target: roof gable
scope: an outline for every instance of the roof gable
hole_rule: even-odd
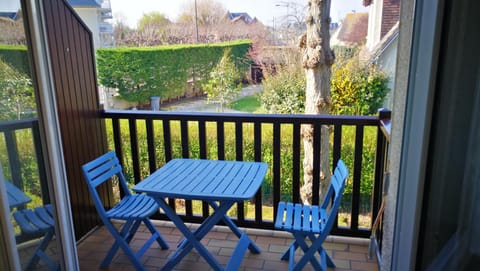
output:
[[[18,13],[16,12],[0,12],[0,17],[7,18],[12,20],[16,20],[18,16]]]
[[[368,13],[348,13],[345,17],[339,30],[338,37],[337,37],[339,41],[349,44],[361,44],[364,42],[367,35],[368,25]]]
[[[251,18],[249,14],[245,12],[241,12],[233,13],[229,12],[228,14],[228,18],[232,21],[236,21],[241,20],[248,24],[249,24],[255,21]]]
[[[95,0],[68,0],[68,3],[73,7],[101,7],[101,5]]]

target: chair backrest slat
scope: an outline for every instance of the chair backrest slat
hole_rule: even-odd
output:
[[[328,216],[325,228],[329,233],[334,223],[335,218],[337,215],[346,181],[348,174],[348,170],[342,160],[339,160],[332,176],[330,184],[328,191],[328,198],[325,198],[324,203],[332,203],[328,213]],[[323,204],[321,208],[324,208]]]
[[[99,195],[96,189],[98,186],[107,181],[111,180],[113,176],[117,176],[121,188],[126,195],[130,195],[131,193],[126,183],[126,180],[123,174],[123,171],[118,159],[113,151],[111,151],[82,166],[83,173],[97,209],[102,215],[105,211],[103,204]]]

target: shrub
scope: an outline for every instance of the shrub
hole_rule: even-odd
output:
[[[262,82],[263,92],[260,96],[261,103],[265,110],[270,113],[276,113],[287,114],[300,113],[304,111],[305,93],[306,80],[303,69],[297,64],[292,64],[285,66],[281,66],[279,65],[270,70],[265,70],[264,78]]]
[[[373,65],[368,66],[358,60],[358,57],[354,57],[343,65],[337,66],[336,64],[333,69],[333,74],[331,82],[331,90],[332,102],[331,113],[338,115],[371,115],[376,113],[381,106],[386,95],[389,90],[387,86],[388,79],[385,73],[379,70]]]
[[[332,68],[331,87],[332,106],[330,112],[331,114],[340,115],[370,115],[375,114],[382,105],[384,99],[389,89],[387,88],[388,79],[384,72],[378,70],[376,66],[364,64],[360,61],[356,53],[356,49],[343,49],[340,57]],[[264,89],[261,99],[262,105],[267,112],[288,114],[293,113],[304,113],[304,107],[306,82],[304,71],[299,63],[294,60],[290,60],[288,66],[277,65],[271,70],[266,70],[264,80],[262,84]]]
[[[207,94],[208,103],[209,102],[215,103],[220,105],[220,112],[223,112],[225,107],[231,103],[236,97],[239,93],[241,89],[241,84],[238,83],[241,78],[241,75],[236,67],[230,54],[230,50],[226,49],[223,56],[214,69],[210,73],[208,80],[203,86]]]
[[[17,71],[17,70],[8,65],[0,56],[0,120],[5,121],[19,119],[27,117],[32,117],[35,111],[36,106],[35,101],[32,83],[30,78],[26,75]]]

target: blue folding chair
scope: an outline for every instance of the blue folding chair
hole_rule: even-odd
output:
[[[333,174],[329,188],[321,206],[314,205],[310,206],[306,205],[281,202],[279,203],[276,217],[275,228],[287,231],[292,233],[295,239],[292,243],[287,251],[281,257],[282,260],[289,260],[289,270],[301,270],[309,261],[316,270],[326,271],[327,267],[336,267],[322,245],[331,230],[338,212],[345,184],[346,179],[348,175],[348,171],[343,161],[339,160]],[[304,253],[295,265],[295,251],[300,247]],[[312,242],[309,247],[306,241],[307,237]],[[317,251],[320,256],[320,263],[316,257]]]
[[[83,172],[97,210],[104,224],[113,236],[115,241],[102,263],[100,267],[104,268],[108,267],[120,246],[129,258],[137,270],[145,270],[140,261],[141,257],[151,245],[156,240],[162,249],[168,249],[168,245],[150,221],[149,217],[160,208],[153,198],[143,194],[132,194],[129,189],[120,164],[113,150],[82,166]],[[107,181],[111,181],[113,176],[117,176],[119,184],[125,195],[118,204],[109,210],[105,210],[96,188]],[[141,224],[142,221],[150,231],[152,235],[139,250],[135,255],[129,244]],[[122,220],[126,221],[124,225],[119,231],[112,223],[111,219]]]
[[[53,217],[52,205],[48,204],[34,209],[18,209],[13,212],[13,216],[21,231],[21,234],[17,236],[17,243],[36,238],[42,238],[32,255],[25,266],[24,270],[32,270],[40,260],[46,264],[49,270],[60,270],[60,265],[49,256],[45,251],[55,234],[55,223]],[[22,206],[31,201],[31,199],[21,190],[13,184],[7,181],[6,180],[5,185],[7,189],[7,194],[10,208],[17,208]]]

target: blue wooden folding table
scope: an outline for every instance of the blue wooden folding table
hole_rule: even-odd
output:
[[[267,170],[267,164],[259,162],[219,161],[215,160],[173,159],[136,185],[132,189],[138,193],[145,193],[154,198],[166,214],[182,233],[186,237],[161,270],[171,270],[194,247],[215,271],[224,269],[200,241],[221,219],[240,240],[224,270],[237,270],[248,247],[252,253],[260,253],[260,249],[246,234],[242,232],[225,213],[237,202],[242,202],[252,198],[260,187],[262,183]],[[167,203],[164,198],[178,198],[190,200],[202,200],[208,203],[214,211],[195,231],[190,231],[181,219]]]

